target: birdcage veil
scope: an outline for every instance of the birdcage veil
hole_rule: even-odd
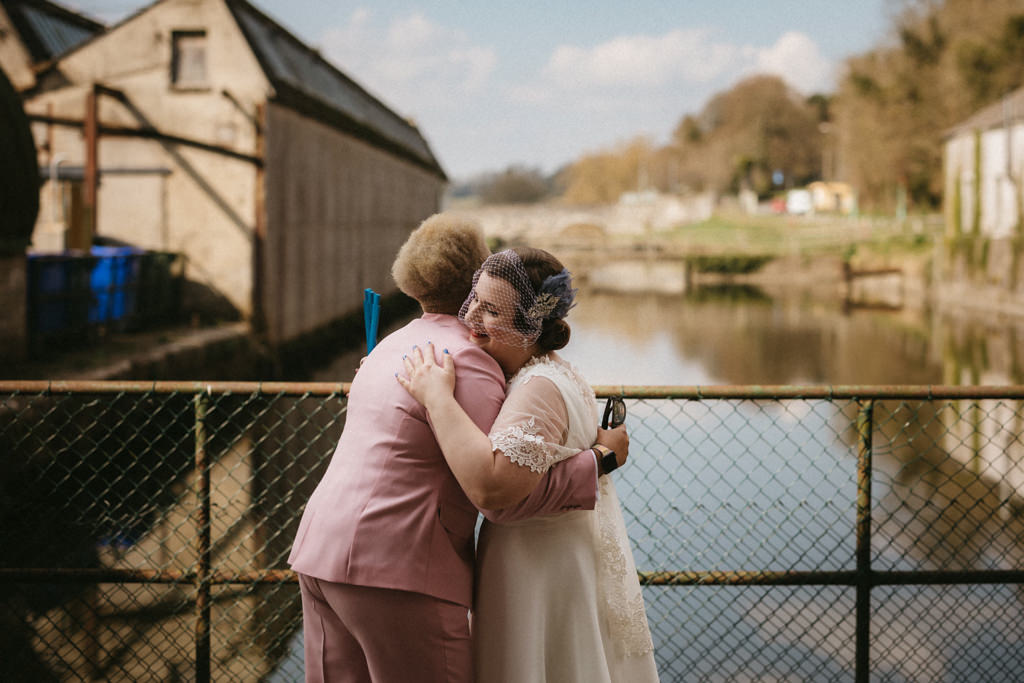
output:
[[[572,276],[566,268],[546,278],[537,292],[534,288],[522,259],[513,249],[492,254],[474,275],[472,291],[460,310],[459,319],[471,329],[480,334],[489,334],[499,342],[526,349],[536,342],[542,332],[544,320],[564,318],[575,304],[576,289],[572,288]],[[484,316],[489,317],[488,332],[484,328]]]

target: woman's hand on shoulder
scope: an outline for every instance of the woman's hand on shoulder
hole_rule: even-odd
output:
[[[454,360],[446,348],[442,354],[442,364],[438,365],[435,360],[434,345],[428,341],[423,350],[416,346],[403,358],[406,374],[405,376],[396,373],[396,379],[415,399],[429,409],[438,400],[454,398],[455,376]]]

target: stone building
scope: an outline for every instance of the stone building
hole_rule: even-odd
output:
[[[402,241],[421,220],[438,210],[446,176],[418,129],[245,0],[158,0],[51,61],[23,94],[48,181],[43,187],[34,247],[41,249],[80,247],[97,239],[186,255],[187,307],[221,316],[246,318],[274,345],[296,339],[361,308],[364,288],[393,292],[388,268]]]
[[[973,115],[949,131],[944,142],[944,191],[945,245],[936,251],[935,273],[932,279],[933,296],[941,308],[957,308],[972,314],[1024,316],[1024,157],[1024,87],[1006,95]]]
[[[995,239],[1021,236],[1022,208],[1024,201],[1024,87],[979,111],[949,131],[944,144],[945,209],[947,232],[952,236],[976,234]]]

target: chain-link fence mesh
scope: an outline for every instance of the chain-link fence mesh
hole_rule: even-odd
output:
[[[615,477],[642,581],[662,681],[822,680],[953,681],[1013,680],[1024,668],[1024,459],[1024,389],[962,388],[945,392],[877,387],[846,391],[730,387],[727,391],[614,388],[627,396],[632,456]],[[0,382],[0,668],[8,680],[215,681],[290,681],[302,679],[301,614],[297,586],[286,562],[302,508],[323,472],[345,421],[345,396],[340,385],[132,385],[105,383],[55,386]]]

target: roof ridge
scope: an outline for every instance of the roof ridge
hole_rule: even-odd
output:
[[[946,133],[947,137],[966,131],[977,129],[986,129],[998,127],[1008,120],[1013,121],[1024,119],[1024,86],[1002,95],[997,99],[977,110],[967,118],[951,127]],[[1004,109],[1009,103],[1012,107],[1012,111],[1008,117]]]
[[[16,5],[26,5],[44,8],[52,11],[60,15],[64,18],[87,25],[87,27],[103,30],[108,26],[105,23],[83,13],[64,6],[50,0],[0,0],[0,6],[7,8]]]
[[[235,5],[241,5],[258,16],[262,20],[268,23],[280,31],[287,38],[302,49],[313,56],[324,65],[386,110],[397,119],[413,128],[418,128],[407,119],[393,110],[391,106],[372,93],[330,61],[323,57],[319,50],[309,45],[295,35],[289,30],[253,4],[245,0],[223,0],[228,6]]]
[[[405,149],[407,153],[429,169],[444,175],[439,163],[421,131],[411,120],[403,116],[322,55],[319,50],[309,45],[256,6],[246,0],[222,0],[228,8],[264,73],[285,101],[291,96],[299,95],[306,100],[316,100],[324,107],[350,119],[359,126],[395,146]],[[384,122],[374,125],[371,117],[363,122],[365,112],[361,113],[356,109],[347,110],[338,100],[325,97],[325,93],[310,88],[307,81],[294,82],[296,75],[287,73],[293,65],[284,63],[285,72],[278,71],[268,60],[287,60],[286,56],[275,50],[257,32],[261,29],[251,26],[255,21],[272,36],[279,36],[317,67],[326,69],[330,77],[338,79],[344,87],[352,90],[355,96],[366,99],[365,104],[376,110],[375,115],[390,118],[390,124]],[[387,131],[390,125],[399,126],[416,139],[415,143],[408,139],[403,140],[404,135]]]

